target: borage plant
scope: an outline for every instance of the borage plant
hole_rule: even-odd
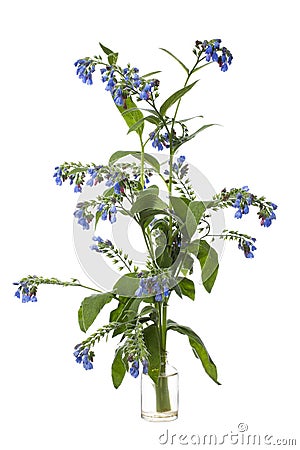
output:
[[[82,285],[76,278],[67,282],[52,278],[29,276],[19,280],[16,296],[24,302],[37,302],[37,290],[40,284],[52,284],[85,288],[96,292],[83,300],[78,315],[80,329],[86,333],[102,309],[112,302],[114,306],[108,324],[98,329],[76,346],[74,354],[76,361],[88,370],[93,368],[94,345],[107,336],[117,338],[118,342],[112,365],[112,380],[116,389],[120,386],[127,371],[136,379],[142,370],[143,385],[142,394],[142,417],[152,420],[171,420],[177,417],[177,374],[174,368],[168,369],[167,358],[167,332],[173,330],[188,337],[188,341],[196,357],[200,359],[207,374],[218,384],[217,369],[201,339],[190,327],[177,324],[166,316],[171,296],[195,298],[195,286],[192,277],[194,263],[200,266],[203,287],[210,294],[218,272],[218,254],[210,244],[214,238],[235,241],[247,259],[253,258],[256,249],[255,238],[237,231],[226,230],[214,237],[211,228],[211,215],[213,211],[235,207],[235,217],[239,219],[248,214],[251,206],[255,206],[262,226],[269,227],[275,218],[275,204],[250,192],[247,186],[222,191],[210,199],[205,200],[198,198],[188,177],[188,166],[185,156],[178,153],[181,147],[213,124],[202,124],[191,133],[186,125],[192,121],[202,121],[203,115],[187,118],[179,118],[179,109],[183,97],[197,85],[197,81],[191,79],[201,69],[215,63],[222,72],[226,72],[232,61],[232,53],[225,47],[221,46],[220,38],[207,41],[196,41],[193,51],[194,61],[190,69],[168,50],[161,49],[175,59],[187,75],[184,85],[165,100],[160,102],[160,81],[154,77],[158,72],[141,75],[138,68],[130,64],[119,66],[117,53],[100,44],[104,56],[98,56],[82,58],[75,62],[77,74],[83,83],[91,85],[95,76],[102,81],[129,128],[128,133],[136,132],[139,150],[114,152],[107,163],[64,163],[56,167],[54,176],[57,186],[68,180],[79,193],[102,183],[102,193],[91,200],[78,202],[74,217],[85,231],[107,220],[114,224],[119,214],[123,214],[138,224],[147,248],[147,257],[144,264],[134,262],[131,257],[109,240],[95,234],[90,248],[118,266],[123,271],[121,276],[108,292]],[[158,159],[146,151],[146,147],[167,153],[166,163],[168,168],[163,168]],[[155,180],[166,187],[168,199],[163,199],[162,191],[154,184]]]

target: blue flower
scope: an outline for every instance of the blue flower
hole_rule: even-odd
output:
[[[143,374],[147,375],[148,373],[148,364],[149,364],[147,360],[145,359],[142,360],[143,370]]]
[[[17,290],[15,293],[15,295],[19,300],[21,296],[20,291],[21,290]]]
[[[114,96],[114,100],[117,106],[122,106],[124,105],[123,94],[121,88],[118,88],[115,93],[116,93],[115,98]]]
[[[89,351],[91,349],[87,348],[82,348],[81,344],[80,344],[76,346],[75,347],[75,351],[73,354],[75,357],[75,361],[80,364],[82,363],[85,370],[89,370],[93,369],[92,359],[93,357],[93,353]]]
[[[234,217],[238,219],[241,219],[242,217],[242,212],[239,208],[238,211],[237,210]]]
[[[162,302],[163,299],[162,294],[156,294],[155,297],[155,301],[160,302]]]
[[[143,89],[142,90],[140,94],[140,99],[143,100],[148,100],[150,96],[151,88],[152,88],[151,84],[147,83]]]
[[[104,242],[102,238],[99,236],[94,236],[93,235],[92,240],[97,242],[102,243]]]
[[[83,59],[79,59],[74,63],[75,67],[77,67],[76,73],[81,80],[85,83],[89,85],[93,85],[92,74],[95,70],[95,66],[91,61]]]
[[[74,217],[78,219],[82,218],[83,214],[83,211],[80,209],[76,210],[74,213]]]
[[[119,182],[118,182],[114,184],[114,192],[119,195],[121,194],[121,186]]]
[[[182,155],[178,158],[177,159],[178,164],[183,164],[186,158],[186,157]]]
[[[254,258],[254,256],[253,252],[258,249],[256,247],[253,243],[257,240],[255,238],[251,238],[251,241],[245,241],[240,240],[238,246],[238,248],[242,250],[244,252],[244,256],[248,259],[250,259]]]
[[[115,82],[113,78],[110,78],[105,89],[106,90],[112,93],[113,95],[114,88],[116,83]]]
[[[226,62],[224,62],[221,67],[221,71],[224,72],[226,72],[228,70],[228,66]]]
[[[139,374],[139,363],[136,359],[132,364],[132,367],[130,369],[130,374],[135,378],[137,378]]]
[[[216,50],[220,48],[221,39],[216,39],[213,44],[214,48],[215,50],[216,48]]]
[[[89,224],[86,219],[85,217],[81,217],[78,221],[78,224],[82,226],[83,228],[83,230],[88,230],[89,228]]]
[[[75,193],[81,193],[82,192],[82,188],[81,185],[75,185],[74,190]]]
[[[116,221],[116,214],[109,214],[109,220],[111,224],[115,223]]]
[[[249,212],[249,208],[247,204],[246,204],[243,209],[243,214],[248,214]]]
[[[108,214],[106,210],[104,210],[101,216],[101,219],[105,221],[106,219],[107,221],[107,218]]]

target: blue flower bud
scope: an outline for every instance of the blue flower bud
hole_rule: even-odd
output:
[[[237,210],[234,217],[238,219],[241,219],[242,217],[242,212],[239,208],[238,212]]]

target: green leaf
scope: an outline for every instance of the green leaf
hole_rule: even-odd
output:
[[[181,145],[186,142],[194,138],[198,134],[208,128],[212,126],[221,126],[218,124],[206,124],[201,127],[193,133],[190,135],[182,139],[181,144],[179,145]]]
[[[193,271],[193,269],[194,259],[187,253],[186,255],[184,250],[183,262],[182,263],[181,271],[184,275],[185,276],[189,273],[190,275]]]
[[[151,192],[147,192],[147,190],[144,190],[132,206],[131,211],[132,214],[140,213],[140,212],[148,209],[152,209],[162,210],[164,213],[164,210],[168,208],[168,205],[164,202],[156,195]]]
[[[101,48],[106,55],[109,55],[116,52],[113,51],[111,50],[110,49],[99,42],[99,44]]]
[[[126,373],[126,367],[124,363],[122,358],[123,348],[120,348],[116,350],[114,359],[112,364],[111,371],[112,378],[113,384],[116,389],[120,386],[123,380]]]
[[[179,220],[179,224],[181,221],[181,232],[189,237],[192,237],[196,231],[197,227],[202,216],[205,210],[205,207],[203,203],[199,201],[190,201],[186,198],[171,196],[170,200],[176,216]]]
[[[171,216],[171,214],[165,210],[157,209],[145,209],[139,213],[140,217],[139,222],[140,226],[144,229],[153,221],[153,219],[162,214],[162,215]]]
[[[141,126],[142,124],[144,127],[144,122],[147,121],[148,121],[153,124],[158,125],[160,122],[159,118],[156,117],[158,116],[150,115],[149,116],[143,117],[131,126],[128,131],[127,134],[131,133],[133,131],[137,131]]]
[[[113,288],[114,292],[118,295],[131,298],[135,296],[135,293],[139,286],[139,279],[136,273],[128,273],[119,278],[115,284]]]
[[[157,325],[153,324],[143,330],[144,340],[147,349],[149,353],[148,360],[149,364],[148,369],[148,373],[152,380],[157,384],[159,374],[160,366],[160,343],[158,330]]]
[[[200,240],[200,246],[198,256],[200,263],[202,271],[202,279],[203,285],[207,291],[210,293],[215,282],[218,272],[219,265],[218,260],[218,255],[215,249],[210,246],[205,240]]]
[[[196,118],[202,118],[205,116],[201,115],[198,115],[185,119],[177,121],[175,122],[178,123],[183,123],[187,122]]]
[[[103,307],[112,300],[114,294],[110,293],[103,293],[99,294],[95,294],[85,298],[82,302],[78,312],[78,320],[80,328],[83,332],[86,332],[92,324]]]
[[[198,259],[200,263],[202,273],[201,274],[202,282],[205,289],[210,293],[215,282],[218,272],[219,265],[218,260],[218,255],[215,249],[210,246],[205,240],[201,239],[202,240],[195,240],[189,245],[188,250],[195,255]]]
[[[193,281],[187,278],[183,278],[178,284],[180,288],[182,294],[188,297],[193,300],[195,299],[195,286]]]
[[[146,120],[151,123],[157,125],[159,125],[160,121],[158,117],[153,115],[148,115],[150,116],[145,117],[145,121]]]
[[[197,227],[206,209],[205,205],[203,202],[199,201],[191,201],[189,205],[189,209],[190,209],[195,219],[195,222],[197,223]]]
[[[186,72],[188,74],[189,74],[189,70],[188,69],[183,62],[168,50],[164,49],[165,48],[161,48],[159,49],[165,52],[175,59],[183,68]]]
[[[108,55],[108,60],[109,64],[114,65],[117,63],[118,57],[118,53],[110,53],[112,54]]]
[[[118,109],[125,121],[129,129],[139,121],[143,118],[143,114],[130,97],[126,97],[126,105],[127,109],[124,110],[124,108],[125,107],[116,105]],[[142,121],[139,126],[135,131],[141,136],[143,131],[144,125]]]
[[[154,71],[141,76],[141,78],[147,78],[158,73],[161,73],[160,69],[159,71]]]
[[[136,106],[131,108],[123,110],[122,114],[125,116],[126,115],[138,110],[139,111],[145,111],[152,114],[152,115],[156,115],[158,118],[160,117],[158,112],[153,109],[145,108],[140,108]]]
[[[109,164],[112,164],[124,157],[130,155],[139,160],[141,160],[141,152],[133,151],[117,151],[111,155],[109,162]],[[145,153],[144,156],[145,161],[159,173],[160,171],[160,164],[159,162],[156,158],[149,154]]]
[[[181,98],[190,90],[191,90],[198,80],[196,80],[196,81],[185,87],[177,91],[168,98],[163,104],[160,109],[160,113],[163,117],[166,114],[167,110]]]
[[[167,325],[167,330],[172,330],[187,336],[190,344],[192,348],[194,355],[201,360],[204,369],[211,379],[220,386],[220,384],[218,381],[217,369],[208,352],[202,340],[191,328],[184,326],[179,325],[175,322],[171,320],[168,320]]]

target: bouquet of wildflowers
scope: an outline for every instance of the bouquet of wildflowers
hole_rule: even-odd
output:
[[[84,84],[92,85],[94,81],[102,83],[128,126],[128,133],[136,133],[138,147],[133,151],[118,151],[112,154],[108,162],[100,161],[85,164],[64,162],[55,168],[54,179],[58,186],[68,181],[73,187],[76,194],[99,185],[103,187],[100,195],[78,203],[74,215],[82,230],[96,229],[90,248],[119,269],[122,274],[110,290],[103,292],[94,287],[83,286],[76,278],[69,281],[35,276],[24,277],[17,283],[18,287],[15,295],[25,303],[37,301],[37,289],[42,283],[85,288],[93,291],[92,295],[85,297],[78,312],[79,328],[86,333],[102,310],[112,306],[108,323],[76,345],[74,353],[76,361],[87,370],[93,369],[95,344],[109,336],[116,339],[116,349],[112,364],[112,380],[116,389],[120,386],[127,371],[136,379],[141,371],[151,379],[156,386],[158,398],[158,409],[165,412],[169,407],[167,386],[159,380],[166,370],[167,356],[167,334],[170,329],[188,337],[188,343],[210,378],[219,385],[216,367],[200,337],[189,326],[179,324],[167,317],[167,311],[174,306],[177,297],[195,300],[195,285],[193,279],[193,269],[196,264],[200,269],[203,288],[210,294],[218,273],[218,253],[211,244],[214,239],[234,241],[247,259],[253,258],[256,247],[255,238],[237,231],[224,230],[217,235],[213,234],[211,224],[212,212],[233,207],[235,219],[242,219],[253,206],[256,210],[262,227],[269,227],[274,219],[277,206],[264,197],[253,194],[247,186],[222,191],[208,199],[199,199],[189,178],[189,168],[181,147],[213,124],[200,124],[190,131],[190,124],[202,122],[203,116],[181,118],[179,114],[183,97],[191,91],[197,89],[197,80],[193,79],[199,70],[212,65],[226,73],[233,60],[231,52],[221,44],[220,38],[207,41],[196,41],[193,51],[194,59],[191,69],[167,49],[161,49],[177,61],[186,78],[184,85],[166,99],[161,99],[160,82],[156,77],[159,72],[141,74],[140,69],[128,63],[126,67],[118,65],[118,54],[101,44],[102,55],[83,58],[75,62],[76,72]],[[142,265],[133,261],[132,257],[101,234],[101,221],[109,221],[113,226],[121,214],[138,225],[147,249],[147,257]],[[165,153],[166,159],[164,164],[147,149]],[[157,184],[163,185],[168,194],[164,197]]]

